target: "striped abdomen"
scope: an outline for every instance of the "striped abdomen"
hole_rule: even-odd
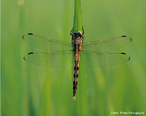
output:
[[[74,63],[74,74],[73,87],[73,99],[77,98],[76,97],[77,86],[78,82],[79,68],[79,63],[80,53],[74,53],[74,60],[75,58]]]

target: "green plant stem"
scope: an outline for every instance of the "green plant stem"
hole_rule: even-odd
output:
[[[77,30],[80,31],[78,30],[82,31],[83,26],[82,23],[83,25],[82,20],[82,15],[81,8],[81,4],[80,0],[75,0],[75,4],[74,15],[74,19],[73,30],[71,31],[75,32],[73,31]]]

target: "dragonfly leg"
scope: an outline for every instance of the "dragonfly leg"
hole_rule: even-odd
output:
[[[70,32],[70,35],[73,36],[73,33],[72,30],[73,32],[73,28]]]
[[[82,35],[83,37],[84,33],[84,28],[82,27],[83,32]]]

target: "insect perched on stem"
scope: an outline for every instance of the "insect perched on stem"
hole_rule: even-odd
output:
[[[31,52],[24,56],[23,60],[40,65],[42,65],[52,67],[62,67],[67,65],[62,62],[62,58],[65,59],[72,58],[72,55],[74,55],[74,71],[73,90],[73,99],[77,98],[76,97],[77,86],[78,82],[79,72],[79,67],[80,55],[81,55],[85,58],[85,62],[87,66],[98,67],[102,67],[116,64],[130,60],[130,58],[126,53],[122,52],[108,52],[117,49],[124,46],[132,41],[132,38],[129,37],[125,35],[109,39],[104,40],[100,40],[88,42],[83,43],[84,30],[83,29],[83,33],[78,30],[73,31],[75,32],[71,31],[70,35],[72,36],[72,41],[71,43],[66,41],[52,39],[41,36],[31,33],[27,33],[22,36],[23,39],[32,45],[47,51],[43,52]],[[49,62],[49,59],[51,59],[51,62]],[[90,64],[89,62],[90,59]]]

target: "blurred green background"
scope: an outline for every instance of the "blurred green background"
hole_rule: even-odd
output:
[[[22,39],[22,35],[26,33],[31,32],[54,39],[64,40],[70,42],[72,37],[69,34],[73,26],[74,8],[74,0],[27,0],[23,1],[11,0],[3,0],[1,6],[2,13],[1,22],[2,27],[1,36],[2,40],[1,53],[1,63],[2,67],[1,74],[1,108],[2,116],[110,116],[115,115],[110,112],[129,112],[127,111],[136,112],[143,112],[146,114],[146,42],[146,1],[144,0],[89,0],[81,1],[83,23],[84,23],[85,35],[85,41],[101,40],[122,35],[125,34],[132,37],[133,41],[126,46],[115,51],[121,51],[126,53],[131,56],[131,60],[127,62],[103,68],[92,68],[84,65],[82,60],[80,64],[80,70],[77,94],[75,102],[72,97],[73,79],[73,67],[71,66],[63,68],[51,68],[40,66],[23,61],[23,56],[32,51],[39,51],[39,49],[33,47],[24,41]],[[134,114],[128,114],[125,116],[134,116]]]

